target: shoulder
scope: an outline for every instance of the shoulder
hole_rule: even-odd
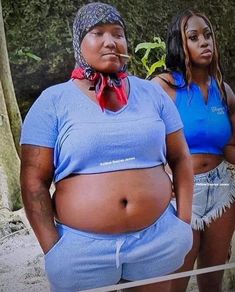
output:
[[[163,88],[165,85],[168,86],[165,81],[169,82],[170,83],[174,84],[174,78],[172,74],[173,73],[162,73],[158,75],[153,78],[152,80],[156,82],[162,86]]]
[[[154,82],[155,82],[160,85],[173,100],[175,99],[176,89],[169,86],[171,85],[167,84],[169,83],[173,85],[175,84],[175,81],[173,76],[172,73],[163,73],[156,76],[151,80]]]
[[[234,111],[235,113],[235,95],[233,91],[229,85],[225,82],[224,81],[224,85],[227,96],[228,105],[231,110],[231,107]]]
[[[144,99],[152,100],[154,104],[157,108],[161,108],[169,99],[171,102],[171,99],[165,90],[157,83],[150,80],[143,79],[135,76],[129,76],[128,79],[129,79],[131,91],[138,96],[141,96],[141,100],[146,100]]]
[[[49,115],[53,115],[57,112],[57,108],[61,105],[63,106],[67,100],[67,98],[64,98],[64,92],[67,92],[68,95],[70,91],[71,93],[71,90],[69,90],[68,85],[69,81],[67,81],[67,82],[54,85],[49,87],[42,91],[40,95],[37,97],[28,111],[27,116],[31,116],[33,115],[38,116],[38,115],[43,113]]]
[[[224,85],[226,93],[228,98],[234,99],[235,97],[234,93],[231,87],[225,82],[224,81]]]
[[[130,85],[130,86],[139,90],[143,89],[144,90],[149,92],[153,90],[155,92],[156,90],[160,92],[162,91],[162,88],[157,84],[149,80],[145,79],[132,75],[128,76],[128,78]]]
[[[70,79],[69,81],[62,83],[61,83],[54,85],[51,86],[42,91],[41,93],[34,103],[35,104],[38,106],[41,105],[48,104],[49,107],[51,104],[58,105],[61,100],[66,99],[66,98],[62,97],[66,94],[67,94],[71,93],[72,87]]]
[[[149,95],[151,92],[155,95],[157,93],[161,95],[163,94],[164,96],[166,93],[164,89],[163,91],[163,88],[159,83],[155,82],[152,80],[144,79],[139,77],[133,76],[129,76],[128,78],[130,82],[130,85],[135,88],[138,88],[138,90],[142,89],[146,91],[148,91]]]
[[[49,87],[44,90],[43,89],[42,95],[45,96],[54,96],[59,95],[64,92],[70,89],[71,85],[71,80],[68,81],[54,85],[53,85]]]

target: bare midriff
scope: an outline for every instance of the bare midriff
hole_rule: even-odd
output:
[[[193,164],[194,174],[198,174],[207,172],[215,168],[223,161],[223,157],[222,155],[206,154],[192,154],[191,156]]]
[[[156,167],[144,169],[125,170],[106,173],[79,175],[75,175],[62,180],[56,183],[56,191],[54,195],[56,214],[56,219],[60,222],[70,227],[89,232],[104,233],[122,233],[140,230],[149,226],[157,220],[168,206],[171,196],[172,189],[171,182],[162,165]]]

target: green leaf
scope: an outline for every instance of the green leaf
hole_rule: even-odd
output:
[[[27,57],[33,59],[37,61],[41,61],[42,59],[38,56],[29,51],[25,51],[22,49],[20,49],[16,51],[16,55],[20,57]]]
[[[157,43],[153,43],[147,42],[149,43],[141,43],[137,45],[135,49],[135,53],[139,51],[141,49],[150,49],[161,48],[165,49],[165,48],[164,44],[160,43],[161,44]]]
[[[153,37],[153,42],[147,42],[139,43],[135,48],[135,53],[139,51],[144,49],[145,51],[144,55],[141,59],[142,64],[146,71],[147,71],[147,74],[146,79],[150,76],[155,72],[157,68],[161,68],[162,67],[166,68],[165,61],[165,57],[166,47],[165,42],[162,41],[160,37]],[[152,61],[149,60],[153,57],[151,57],[150,54],[152,50],[156,51],[158,56],[160,55],[160,60],[155,60],[157,61],[152,64],[148,64]]]
[[[166,68],[165,62],[165,58],[163,58],[158,61],[152,64],[149,70],[148,69],[148,73],[146,77],[147,78],[153,74],[157,68],[161,68],[162,67]]]
[[[28,52],[25,53],[26,56],[31,58],[37,61],[41,61],[42,59],[38,56],[35,55],[35,54]]]

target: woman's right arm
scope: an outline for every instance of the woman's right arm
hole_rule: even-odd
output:
[[[163,73],[158,75],[157,75],[151,80],[153,81],[160,85],[168,95],[169,96],[170,96],[173,101],[175,101],[175,97],[176,93],[175,89],[171,88],[164,80],[165,80],[173,84],[174,84],[174,80],[171,74],[167,73]],[[168,164],[166,165],[165,166],[165,171],[167,172],[171,179],[172,181],[172,171]],[[175,196],[173,186],[172,184],[172,197],[174,197]]]
[[[50,148],[23,144],[21,147],[21,172],[20,176],[22,197],[27,217],[34,232],[44,253],[47,253],[58,240],[59,236],[54,223],[54,215],[51,196],[50,195],[49,190],[53,177],[54,172],[53,161],[53,155],[54,149]]]

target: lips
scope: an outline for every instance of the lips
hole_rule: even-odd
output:
[[[211,56],[212,55],[212,51],[210,49],[206,49],[202,51],[201,55],[204,56]]]
[[[116,53],[114,52],[107,52],[102,54],[103,56],[110,55],[116,56]]]

